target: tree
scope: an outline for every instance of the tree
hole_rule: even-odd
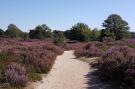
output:
[[[61,31],[54,30],[53,33],[53,37],[54,43],[58,45],[64,43],[65,39],[64,33]]]
[[[71,34],[70,33],[71,31],[70,30],[66,30],[65,32],[64,30],[64,34],[67,39],[70,39]]]
[[[22,38],[23,34],[23,33],[16,25],[12,24],[11,24],[7,27],[9,28],[5,31],[6,36],[7,36],[11,38]]]
[[[29,35],[26,31],[25,33],[24,31],[23,36],[22,38],[25,39],[29,39]]]
[[[90,39],[92,41],[98,41],[99,40],[100,32],[96,27],[95,30],[94,28],[91,32]]]
[[[30,38],[33,39],[43,39],[52,37],[52,33],[51,30],[47,25],[43,24],[44,25],[40,25],[35,28],[36,29],[30,30],[29,35]]]
[[[0,29],[0,36],[4,36],[4,30]]]
[[[103,27],[106,28],[102,30],[101,34],[104,38],[107,34],[107,36],[113,36],[114,34],[114,38],[117,40],[120,40],[127,37],[126,35],[128,34],[129,27],[127,22],[120,17],[122,16],[115,14],[110,15],[105,21],[104,20]]]
[[[100,42],[101,41],[105,38],[109,38],[113,40],[114,39],[116,38],[114,32],[109,32],[111,31],[103,29],[102,28],[101,33],[99,37]]]
[[[131,33],[131,38],[135,38],[135,32],[131,32],[130,35]]]
[[[69,39],[73,40],[82,41],[89,41],[90,39],[90,37],[91,29],[88,27],[89,26],[83,23],[78,23],[76,24],[71,28],[69,33],[70,33]]]

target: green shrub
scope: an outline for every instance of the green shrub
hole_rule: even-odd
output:
[[[90,39],[91,30],[88,25],[87,25],[83,23],[78,23],[76,24],[71,28],[67,34],[69,38],[68,39],[80,41],[89,41]]]
[[[8,55],[5,53],[0,53],[0,62],[4,61],[8,59]]]
[[[42,39],[51,38],[52,37],[52,33],[51,30],[47,25],[43,24],[44,25],[40,25],[35,28],[36,29],[30,30],[29,35],[30,38],[33,39]]]
[[[5,35],[9,37],[10,38],[22,38],[23,34],[23,33],[16,25],[12,24],[11,24],[7,27],[9,28],[5,31]]]
[[[53,31],[53,39],[55,44],[58,45],[64,43],[65,37],[63,33],[60,31],[55,31],[57,30]]]

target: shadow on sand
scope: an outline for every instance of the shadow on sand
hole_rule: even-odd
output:
[[[90,67],[90,72],[86,75],[85,76],[88,80],[87,85],[88,83],[88,87],[85,89],[119,89],[115,87],[115,86],[107,84],[108,83],[101,82],[99,78],[98,77],[97,70],[93,68]]]

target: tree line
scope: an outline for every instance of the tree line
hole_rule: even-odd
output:
[[[78,23],[73,26],[68,30],[64,31],[53,30],[49,28],[46,24],[36,26],[33,30],[32,28],[28,33],[26,32],[24,32],[16,26],[17,25],[11,24],[9,25],[7,30],[5,31],[1,29],[0,30],[0,36],[3,37],[13,38],[28,39],[40,39],[53,38],[55,43],[61,43],[66,39],[74,40],[82,42],[85,41],[103,41],[105,39],[118,40],[130,38],[135,38],[135,33],[129,31],[130,27],[129,29],[128,21],[127,23],[120,15],[114,14],[112,14],[103,22],[102,27],[103,25],[103,29],[97,29],[99,28],[91,29],[87,24],[83,23]]]

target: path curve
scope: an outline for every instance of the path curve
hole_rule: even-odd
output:
[[[73,51],[65,51],[63,55],[57,57],[57,59],[52,69],[48,75],[46,76],[48,77],[43,78],[42,83],[41,82],[34,88],[37,89],[85,89],[89,86],[87,85],[88,79],[84,76],[89,73],[89,66],[90,68],[89,64],[76,59],[75,58],[74,54],[73,56]]]

